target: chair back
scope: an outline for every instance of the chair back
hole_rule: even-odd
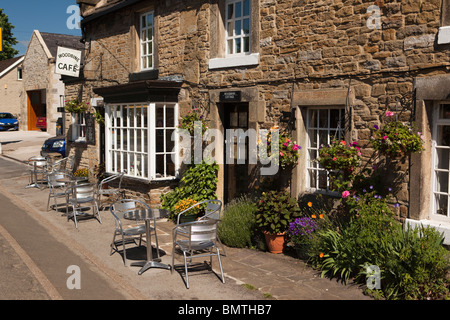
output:
[[[220,220],[221,209],[222,207],[222,202],[219,200],[207,200],[206,212],[204,217],[217,220]]]
[[[68,182],[65,182],[57,181],[66,178],[70,178],[68,177],[70,176],[63,172],[53,171],[55,172],[50,172],[48,176],[48,183],[50,187],[55,188],[62,187],[66,187],[68,184]]]
[[[105,184],[115,180],[118,180],[118,187],[120,190],[122,181],[124,174],[124,172],[119,172],[121,173],[114,174],[108,177],[107,177],[101,181],[99,185],[99,189],[101,189],[103,184]]]
[[[124,217],[125,214],[133,212],[136,218],[136,220],[140,220],[141,216],[141,212],[146,211],[150,213],[154,213],[148,205],[142,201],[134,199],[119,199],[110,206],[110,211],[113,215],[116,220],[120,222]],[[155,220],[155,216],[153,216],[152,219]]]
[[[73,198],[79,201],[91,199],[91,198],[94,199],[95,193],[95,185],[91,183],[85,183],[83,184],[79,184],[73,187]]]
[[[188,226],[189,239],[189,242],[197,242],[195,243],[202,242],[215,241],[217,234],[217,228],[218,220],[201,220],[199,221],[190,222]]]

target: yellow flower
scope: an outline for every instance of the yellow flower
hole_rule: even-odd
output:
[[[320,258],[323,258],[324,256],[325,255],[321,252],[319,255]]]
[[[308,202],[307,205],[310,207],[312,207],[312,202]]]
[[[316,215],[314,214],[311,216],[314,220],[316,217]]]
[[[321,219],[323,219],[324,215],[322,214],[320,214],[319,217]]]

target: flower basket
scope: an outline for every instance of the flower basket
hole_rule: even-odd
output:
[[[75,99],[74,100],[66,101],[65,102],[65,110],[70,113],[83,113],[89,110],[89,103],[81,102]]]
[[[347,172],[351,172],[360,165],[361,159],[361,153],[359,148],[355,142],[348,144],[344,140],[340,141],[333,141],[330,145],[326,146],[322,146],[319,150],[319,156],[318,160],[320,165],[324,168],[328,170],[342,170]]]
[[[392,121],[385,124],[382,128],[378,128],[378,126],[374,126],[374,129],[372,133],[372,143],[375,150],[386,156],[395,158],[408,156],[414,153],[420,153],[423,149],[423,135],[419,132],[415,133],[411,125],[403,123],[399,121]]]
[[[298,164],[299,154],[301,147],[285,132],[279,130],[278,139],[278,144],[275,145],[278,147],[278,163],[275,163],[285,170],[294,168]],[[267,149],[266,157],[272,157],[273,155],[272,145],[273,133],[274,130],[278,130],[278,126],[276,126],[271,128],[261,145],[262,148]]]

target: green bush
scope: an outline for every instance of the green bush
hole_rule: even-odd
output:
[[[244,195],[243,197],[235,199],[225,206],[221,222],[218,229],[218,235],[222,242],[228,246],[240,248],[249,247],[253,247],[253,241],[255,230],[255,224],[256,204]]]
[[[446,276],[449,269],[448,252],[442,245],[443,237],[432,228],[412,229],[405,229],[402,224],[396,221],[386,201],[380,197],[370,193],[363,198],[348,204],[354,215],[349,223],[340,225],[336,228],[331,228],[319,231],[316,237],[316,241],[311,251],[311,262],[322,271],[322,276],[335,277],[345,282],[352,278],[357,282],[365,283],[368,276],[366,266],[374,265],[379,267],[381,274],[381,289],[372,291],[375,295],[388,299],[412,299],[441,298],[449,295],[449,281]]]
[[[192,165],[183,176],[178,187],[177,187],[172,191],[165,194],[161,195],[161,205],[163,209],[167,209],[170,213],[168,219],[172,219],[176,218],[175,211],[175,205],[181,200],[189,198],[198,202],[208,200],[217,199],[216,190],[217,190],[218,172],[219,167],[217,163],[209,164],[204,161],[200,164]]]

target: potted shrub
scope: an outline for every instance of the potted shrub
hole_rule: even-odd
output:
[[[284,191],[270,191],[268,192],[263,192],[257,206],[256,225],[264,234],[269,251],[273,253],[282,253],[285,242],[285,235],[288,228],[289,224],[295,217],[299,216],[300,209],[296,200],[290,196],[290,194]]]
[[[180,213],[194,205],[198,203],[198,202],[192,199],[188,198],[178,201],[177,203],[174,207],[174,211],[170,218],[172,221],[177,222],[178,216]],[[180,223],[182,223],[191,222],[196,220],[200,211],[200,206],[197,206],[184,213],[183,214],[180,218]]]
[[[413,153],[417,153],[423,151],[423,135],[419,132],[415,132],[410,124],[396,120],[389,121],[380,129],[376,124],[373,128],[371,140],[372,139],[373,148],[386,156],[395,157],[402,157],[411,155]],[[395,114],[389,111],[385,113],[387,117],[391,117]]]

